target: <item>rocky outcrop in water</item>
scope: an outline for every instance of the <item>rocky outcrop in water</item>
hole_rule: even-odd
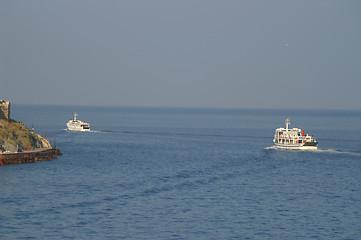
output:
[[[20,152],[28,150],[31,150],[39,148],[53,148],[48,140],[33,132],[28,128],[24,125],[15,121],[11,120],[9,122],[4,120],[0,120],[0,151],[5,152]]]
[[[38,134],[34,133],[27,127],[21,123],[15,121],[9,118],[10,116],[10,102],[6,101],[0,100],[0,152],[22,152],[28,150],[38,149],[43,148],[52,148],[52,147],[49,141]]]

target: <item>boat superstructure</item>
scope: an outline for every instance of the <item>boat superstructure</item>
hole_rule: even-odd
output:
[[[68,121],[67,126],[67,130],[74,131],[90,131],[90,124],[84,121],[81,121],[77,119],[77,115],[78,116],[75,112],[74,117],[74,118]]]
[[[318,143],[315,138],[311,135],[307,134],[302,130],[298,128],[294,128],[290,129],[289,127],[290,121],[289,119],[286,119],[286,128],[278,128],[276,129],[273,141],[275,143],[275,147],[279,149],[302,150],[316,150],[318,145]]]

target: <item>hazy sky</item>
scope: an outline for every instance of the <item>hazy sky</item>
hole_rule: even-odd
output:
[[[361,109],[361,1],[305,0],[300,1],[204,0],[0,0],[0,98],[20,104],[148,106],[259,108]]]

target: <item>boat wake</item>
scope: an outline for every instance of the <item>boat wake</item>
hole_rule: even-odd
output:
[[[315,151],[318,152],[322,153],[339,154],[346,154],[356,156],[361,156],[361,152],[344,151],[343,150],[335,149],[319,149]]]
[[[103,131],[95,130],[91,130],[88,132],[93,133],[103,133]]]
[[[263,149],[268,150],[274,150],[278,149],[274,146],[269,146],[271,147],[266,147]]]
[[[319,153],[339,154],[344,154],[356,156],[361,156],[361,152],[357,152],[347,151],[336,149],[330,149],[324,148],[326,149],[318,149],[312,150],[308,149],[300,150],[291,150],[292,151],[305,151]],[[282,149],[280,149],[275,146],[269,146],[271,147],[266,147],[263,149],[268,150],[277,150],[286,151],[290,151],[290,150]]]
[[[62,129],[62,131],[71,132],[87,133],[106,133],[110,131],[100,131],[96,130],[82,131],[77,131],[71,130],[64,128],[66,129]]]
[[[275,146],[269,146],[271,147],[266,147],[263,149],[268,150],[273,150],[288,151],[292,151],[296,152],[301,151],[316,152],[319,150],[315,149],[306,148],[290,149],[286,149],[284,148],[282,149]]]

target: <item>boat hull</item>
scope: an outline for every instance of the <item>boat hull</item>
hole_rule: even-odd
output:
[[[67,130],[70,131],[76,131],[85,132],[89,132],[90,130],[90,128],[83,128],[82,126],[78,126],[70,124],[67,124]]]
[[[88,132],[91,130],[89,129],[85,129],[71,128],[68,127],[67,130],[70,131],[75,131],[84,132]]]
[[[311,144],[283,144],[275,143],[275,148],[277,149],[294,150],[317,150],[317,143]]]

